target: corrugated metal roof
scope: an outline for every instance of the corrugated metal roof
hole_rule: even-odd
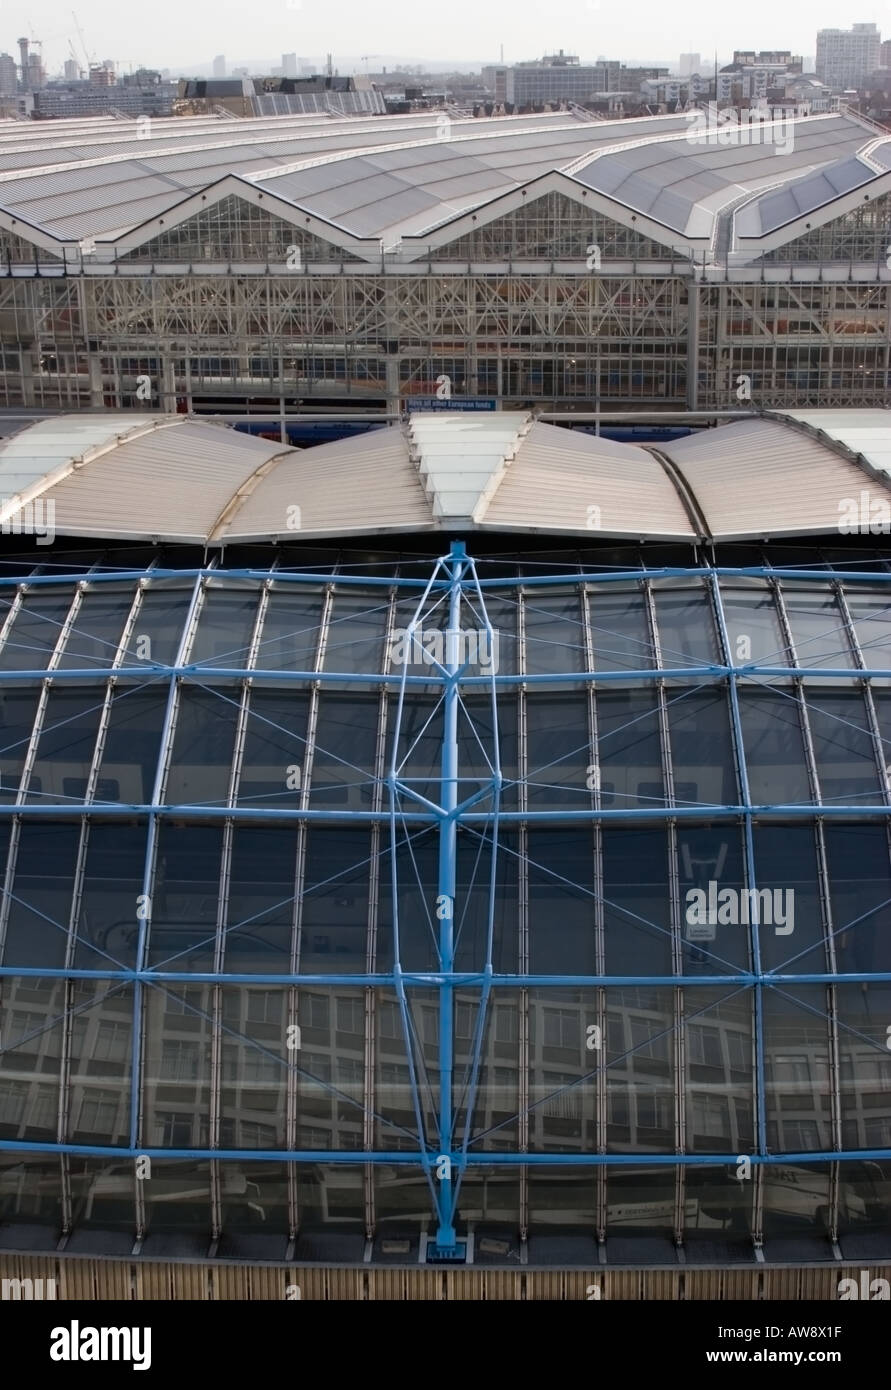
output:
[[[386,428],[303,451],[289,450],[281,452],[274,465],[226,516],[222,516],[211,537],[217,543],[239,539],[281,537],[292,540],[301,535],[359,534],[395,530],[422,530],[432,527],[432,515],[416,468],[411,464],[407,439],[400,428]]]
[[[513,462],[507,467],[502,482],[481,519],[481,525],[506,529],[571,532],[576,534],[693,539],[697,536],[669,474],[651,453],[642,448],[537,422],[529,429]]]
[[[139,139],[135,121],[56,121],[49,133],[22,121],[0,136],[0,207],[53,234],[74,241],[88,235],[107,238],[142,226],[231,172],[361,236],[385,237],[388,244],[442,224],[454,214],[476,208],[551,171],[572,170],[569,176],[691,240],[710,237],[716,217],[747,188],[757,195],[737,215],[740,236],[755,236],[882,174],[885,146],[872,131],[848,115],[804,117],[794,121],[794,143],[782,159],[757,141],[717,146],[688,144],[689,116],[681,114],[616,121],[583,122],[563,113],[511,117],[452,119],[442,140],[438,112],[399,117],[280,116],[226,122],[192,118],[153,121],[151,141]],[[870,161],[855,157],[860,150],[871,150]]]
[[[813,534],[838,532],[844,513],[844,504],[870,483],[870,477],[857,464],[847,461],[818,439],[777,420],[760,418],[726,425],[659,446],[677,467],[700,507],[713,538],[722,539]],[[875,483],[891,504],[891,489]]]
[[[138,433],[80,467],[68,470],[66,476],[40,494],[55,503],[54,529],[61,534],[127,538],[132,537],[204,542],[234,495],[264,462],[281,452],[282,445],[260,440],[210,422],[175,417],[154,417],[150,423],[157,427]],[[30,429],[18,437],[27,439]],[[79,417],[62,417],[67,422]]]
[[[891,410],[873,409],[845,408],[774,412],[807,425],[864,457],[869,465],[891,476]]]
[[[431,412],[413,414],[405,426],[390,426],[303,451],[256,438],[204,418],[110,413],[43,420],[0,442],[0,522],[16,516],[27,502],[42,496],[55,504],[55,531],[67,535],[168,540],[211,544],[403,531],[491,529],[638,538],[725,539],[839,532],[862,491],[891,505],[891,412],[854,410],[775,413],[713,428],[650,449],[538,422],[524,412]],[[842,444],[863,456],[867,464],[844,455]],[[697,512],[706,520],[701,534],[694,518]]]

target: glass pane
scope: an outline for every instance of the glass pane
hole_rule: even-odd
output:
[[[603,831],[603,891],[607,973],[619,975],[666,975],[672,973],[670,904],[666,886],[668,879],[667,833],[663,828],[632,830],[607,827]]]
[[[641,808],[646,809],[665,804],[658,714],[652,690],[605,691],[600,687],[597,697],[598,741],[602,806],[618,809]]]
[[[9,686],[0,690],[0,802],[15,802],[32,733],[39,693],[37,687],[31,686],[21,687]],[[33,791],[40,790],[32,775],[31,782]]]
[[[0,670],[45,670],[57,644],[73,598],[73,590],[67,586],[63,589],[54,590],[41,587],[25,593],[22,604],[0,649]]]
[[[166,821],[159,826],[149,945],[150,964],[158,968],[187,971],[211,971],[213,967],[220,880],[222,829],[214,826],[178,826]]]
[[[3,964],[24,966],[61,968],[64,964],[80,830],[78,824],[55,825],[25,820],[22,825],[11,898]]]
[[[27,1224],[34,1223],[55,1228],[61,1235],[62,1208],[61,1159],[56,1155],[2,1150],[0,1154],[0,1220],[5,1224]]]
[[[888,1019],[891,1006],[891,982],[872,982],[866,988],[858,984],[842,984],[837,987],[838,1024],[840,1067],[840,1093],[842,1113],[842,1149],[888,1149],[891,1133],[891,1051],[888,1047]]]
[[[825,667],[830,668],[852,668],[854,663],[843,617],[835,595],[822,589],[819,593],[810,592],[785,580],[783,589],[788,619],[799,665],[803,668]]]
[[[374,777],[381,698],[377,694],[361,695],[324,690],[320,699],[316,742],[313,761],[310,803],[313,808],[334,807],[339,809],[370,810],[373,803]]]
[[[207,590],[200,612],[197,630],[189,658],[190,662],[205,666],[243,669],[247,665],[251,640],[256,618],[260,587],[241,588],[224,588],[213,586]]]
[[[654,666],[653,650],[643,593],[638,586],[631,590],[618,586],[604,584],[588,587],[588,600],[595,670],[648,670]]]
[[[816,689],[811,684],[807,688],[807,701],[813,745],[823,804],[858,805],[883,804],[884,796],[879,784],[875,748],[862,694],[859,690]]]
[[[752,998],[749,989],[730,995],[720,994],[713,990],[689,989],[684,992],[684,1011],[686,1023],[686,1075],[685,1079],[686,1139],[688,1152],[750,1154],[754,1146],[754,1081],[752,1039]]]
[[[286,1130],[288,1069],[292,1065],[301,1066],[303,1053],[287,1050],[288,993],[285,988],[233,987],[222,990],[222,1076],[220,1092],[220,1146],[224,1148],[269,1150],[285,1147]]]
[[[656,585],[653,592],[662,663],[665,668],[705,665],[716,662],[718,658],[718,648],[711,602],[707,591],[699,586],[676,591],[667,591]]]
[[[596,1041],[596,1034],[588,1034],[588,1026],[600,1027],[596,991],[560,990],[531,990],[529,996],[530,1086],[529,1144],[532,1151],[596,1151],[602,1139],[597,1127],[597,1090],[598,1068],[604,1064],[603,1048],[588,1050],[588,1040]]]
[[[183,633],[183,628],[192,598],[192,588],[155,580],[145,592],[123,659],[123,665],[136,666],[143,662],[169,665],[175,663]]]
[[[125,802],[135,805],[152,804],[159,755],[161,734],[168,701],[167,681],[163,680],[149,689],[123,684],[116,687],[113,697],[95,792],[95,802]]]
[[[132,584],[120,585],[103,583],[88,589],[84,596],[73,627],[68,635],[58,669],[109,668],[113,663],[127,617],[131,609],[136,590]]]
[[[529,674],[584,671],[586,667],[585,637],[578,590],[556,592],[552,589],[536,589],[526,593],[524,603],[526,669]]]
[[[182,686],[171,763],[167,780],[166,801],[176,804],[221,806],[227,804],[241,691],[237,686],[208,690]]]
[[[891,866],[886,829],[883,825],[829,825],[825,826],[837,969],[841,973],[867,973],[891,971]]]
[[[255,688],[251,689],[242,761],[238,785],[237,804],[247,806],[295,807],[301,804],[307,746],[306,737],[309,697],[295,687],[271,689]]]
[[[234,973],[289,971],[290,966],[292,929],[295,912],[295,888],[297,837],[296,827],[283,828],[238,826],[234,831],[230,872],[228,909],[225,933],[225,970]]]
[[[755,826],[753,830],[755,873],[759,896],[759,935],[762,963],[765,969],[793,973],[821,973],[828,969],[814,827],[807,824],[778,827]]]
[[[742,839],[738,827],[728,824],[707,828],[694,827],[682,820],[677,829],[681,908],[681,932],[683,940],[683,971],[692,975],[713,974],[748,969],[750,957],[750,915],[745,889],[745,874]]]
[[[273,586],[270,594],[263,625],[256,664],[258,669],[305,671],[314,670],[319,640],[319,630],[324,596],[320,587],[282,582]]]
[[[184,986],[172,985],[145,991],[146,1040],[143,1067],[143,1143],[154,1148],[207,1148],[210,1140],[210,1097],[211,1047],[213,1031],[211,986]]]
[[[337,591],[327,635],[324,663],[325,671],[350,673],[355,672],[376,673],[381,671],[384,652],[384,640],[390,599],[385,589],[381,587],[365,592],[353,589]]]
[[[595,924],[596,904],[594,874],[593,835],[590,828],[579,830],[550,830],[530,829],[528,839],[529,946],[531,972],[538,974],[595,974]]]
[[[780,667],[793,665],[783,634],[773,595],[764,581],[753,580],[745,587],[738,587],[730,581],[722,582],[722,600],[732,663],[738,665],[753,663]]]
[[[804,748],[797,704],[794,699],[779,690],[771,692],[764,688],[757,692],[747,689],[740,691],[740,708],[751,801],[756,805],[810,803],[811,795],[804,758]]]
[[[591,746],[587,692],[558,693],[536,690],[534,686],[527,697],[527,781],[529,810],[539,810],[563,807],[584,810],[592,807],[589,770],[595,768],[595,753]]]
[[[30,1142],[56,1142],[58,1134],[59,1083],[61,1074],[66,990],[65,981],[29,977],[4,982],[3,1066],[0,1081],[0,1138]]]
[[[75,1016],[72,1021],[72,1031],[68,1139],[73,1143],[109,1146],[129,1144],[131,1048],[133,1025],[133,991],[130,985],[120,986],[97,980],[75,981]]]
[[[308,831],[305,876],[302,900],[300,963],[302,972],[336,973],[365,971],[368,901],[370,837],[368,830],[311,826]]]
[[[833,1148],[829,1088],[829,1026],[826,1014],[826,991],[818,985],[765,990],[763,1003],[768,1147],[772,1153],[794,1153],[826,1151]]]
[[[32,781],[28,786],[26,802],[60,802],[74,805],[85,801],[104,698],[104,690],[55,687],[50,692],[38,745]]]
[[[675,798],[677,806],[734,805],[738,800],[738,788],[729,719],[727,689],[722,685],[716,688],[679,693],[676,686],[668,691],[668,709]]]
[[[135,967],[140,924],[137,915],[139,898],[143,891],[146,851],[146,826],[96,821],[89,825],[85,866],[74,962],[77,969],[102,969],[104,964],[110,968],[131,969]]]

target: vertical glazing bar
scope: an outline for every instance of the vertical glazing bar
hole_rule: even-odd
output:
[[[752,972],[757,977],[753,992],[754,1017],[755,1107],[756,1116],[755,1133],[757,1153],[763,1157],[767,1152],[766,1083],[764,1055],[763,998],[763,974],[760,937],[760,900],[758,896],[752,823],[752,809],[738,692],[738,676],[734,673],[728,680],[732,736],[741,804],[745,807],[744,842],[746,880],[751,902],[751,950]],[[730,642],[718,575],[712,574],[710,578],[714,610],[717,622],[723,665],[736,666]],[[762,1243],[761,1207],[763,1196],[763,1175],[761,1165],[755,1165],[752,1217],[752,1237],[756,1251],[760,1251]]]
[[[826,987],[826,1015],[828,1026],[827,1042],[831,1124],[834,1148],[839,1151],[842,1146],[840,1083],[840,1053],[836,987],[829,983]],[[817,819],[814,826],[817,869],[825,957],[827,971],[836,972],[836,955],[833,934],[833,917],[823,821]],[[796,678],[794,686],[799,704],[811,799],[818,804],[823,803],[803,678]],[[802,669],[795,645],[781,583],[774,579],[773,585],[783,638],[789,652],[789,664]],[[834,1242],[837,1238],[839,1183],[839,1164],[833,1163],[830,1169],[829,1198],[829,1236]]]
[[[684,995],[682,986],[673,990],[672,1064],[674,1076],[674,1105],[673,1124],[676,1153],[684,1154],[686,1145],[685,1078],[684,1068],[685,1054]],[[683,945],[680,918],[680,893],[676,819],[671,818],[666,822],[669,875],[668,883],[672,962],[673,972],[679,975],[683,972]],[[667,808],[675,807],[675,796],[670,725],[664,680],[660,678],[655,687],[659,718],[661,754],[665,801]],[[652,584],[644,580],[643,589],[654,664],[657,670],[662,670],[664,666]],[[674,1236],[676,1246],[683,1243],[686,1191],[686,1166],[678,1163],[675,1172]]]
[[[210,989],[211,1042],[209,1137],[209,1148],[219,1148],[220,1138],[223,1044],[222,1038],[223,1002],[222,985],[216,984]],[[217,909],[216,936],[214,947],[214,971],[222,974],[226,953],[226,925],[228,918],[235,822],[234,816],[224,820]],[[227,808],[235,810],[249,715],[251,680],[246,677],[242,680],[226,799]],[[211,1192],[211,1236],[218,1240],[222,1229],[222,1176],[219,1162],[213,1159],[210,1164]],[[249,671],[255,666],[262,625],[268,600],[269,580],[260,591],[244,668]],[[244,1065],[239,1051],[239,1064]]]
[[[377,1029],[376,990],[370,986],[364,989],[365,1018],[363,1097],[363,1142],[366,1153],[373,1151],[375,1140],[375,1088]],[[371,827],[368,914],[365,969],[369,973],[375,973],[377,966],[377,940],[380,904],[380,863],[383,839],[381,825],[376,821]],[[377,814],[382,811],[386,769],[386,747],[388,716],[390,705],[388,688],[381,687],[372,795],[372,808]],[[398,589],[390,590],[381,671],[386,674],[390,671],[396,620]],[[366,1164],[364,1172],[364,1196],[366,1239],[372,1240],[375,1232],[375,1201],[373,1164]]]
[[[159,743],[158,756],[147,828],[146,849],[141,899],[135,906],[139,926],[135,964],[137,970],[145,970],[157,849],[158,820],[154,810],[163,800],[172,752],[179,698],[180,679],[171,676]],[[129,1145],[134,1150],[140,1142],[141,1096],[144,1020],[143,1016],[144,988],[143,982],[137,979],[134,983]],[[174,665],[180,666],[187,660],[205,590],[205,579],[200,575],[195,578]]]
[[[439,1074],[440,1084],[438,1129],[440,1158],[449,1159],[440,1172],[440,1218],[436,1240],[438,1251],[453,1251],[456,1245],[454,1218],[454,1179],[450,1157],[453,1145],[454,989],[450,977],[454,971],[454,917],[457,877],[458,733],[459,692],[458,679],[460,670],[462,578],[466,567],[464,543],[453,542],[450,554],[449,614],[443,677],[443,731],[440,804],[445,814],[439,828],[438,870],[439,964],[442,980],[439,989]]]
[[[520,1153],[529,1152],[531,1119],[530,1112],[530,1000],[528,987],[519,991],[518,1012],[518,1144]],[[530,969],[529,886],[528,877],[528,825],[522,820],[518,827],[518,973],[527,974]],[[528,811],[528,705],[526,684],[521,684],[518,689],[518,808],[521,813]],[[523,589],[517,584],[517,672],[525,676],[527,669],[525,603]],[[524,1164],[519,1171],[519,1191],[521,1236],[524,1241],[528,1238],[529,1211],[529,1168]]]
[[[85,789],[84,801],[87,806],[93,801],[107,736],[116,684],[114,669],[122,664],[141,603],[146,581],[142,580],[136,587],[108,676],[93,755]],[[85,868],[89,843],[90,825],[89,816],[83,815],[81,822],[65,959],[67,969],[75,967]],[[73,980],[66,981],[66,1026],[63,1031],[62,1052],[60,1063],[60,1103],[58,1121],[58,1142],[63,1143],[69,1140],[70,1111],[71,1031],[69,1021],[71,1011],[74,1007]],[[62,1199],[63,1211],[63,1229],[69,1229],[71,1217],[70,1157],[64,1154]],[[144,1211],[141,1199],[141,1184],[135,1183],[135,1231],[138,1239],[144,1230]],[[102,674],[97,669],[97,678]]]
[[[294,905],[292,922],[291,973],[299,973],[302,945],[303,897],[306,869],[308,822],[300,821],[297,828]],[[300,784],[300,808],[308,810],[316,742],[320,682],[314,681],[310,692],[303,769]],[[329,584],[323,591],[313,669],[317,675],[323,669],[334,599],[334,586]],[[300,1120],[299,1099],[299,1075],[293,1064],[288,1067],[287,1086],[287,1120],[288,1142],[294,1145]],[[299,1195],[299,1176],[295,1165],[289,1164],[288,1173],[291,1234],[295,1238],[300,1226]],[[288,991],[288,1027],[299,1027],[300,1003],[298,987],[291,986]]]
[[[605,1065],[607,1050],[607,991],[603,986],[596,989],[596,1016],[598,1048],[594,1055],[595,1067],[595,1123],[597,1152],[604,1155],[607,1150],[607,1077]],[[605,921],[603,875],[603,839],[602,824],[596,821],[592,827],[593,878],[594,896],[594,971],[598,976],[606,973],[605,946]],[[596,687],[594,682],[587,682],[587,697],[590,750],[590,763],[597,773],[591,780],[591,809],[600,809],[602,802]],[[598,1242],[605,1242],[607,1216],[606,1165],[598,1165],[595,1171],[595,1226]],[[586,665],[588,671],[596,670],[596,657],[590,608],[593,593],[591,585],[583,585],[580,596],[582,607]]]

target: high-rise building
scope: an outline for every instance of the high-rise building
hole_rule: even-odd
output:
[[[679,75],[684,78],[700,71],[701,57],[700,53],[681,53],[679,61]]]
[[[25,93],[30,90],[29,51],[29,41],[27,37],[22,37],[17,40],[20,51],[20,64],[22,89]]]
[[[283,76],[288,77],[297,77],[297,57],[296,53],[287,53],[282,55],[281,64],[281,71]]]
[[[115,85],[115,74],[113,68],[107,62],[102,64],[91,64],[89,71],[89,81],[91,85],[99,87],[109,87]]]
[[[875,23],[855,23],[850,30],[824,29],[817,32],[816,74],[822,81],[837,89],[858,89],[864,85],[871,73],[880,67],[881,35]]]
[[[63,70],[65,81],[77,81],[80,77],[80,68],[78,62],[72,58],[65,61]]]
[[[891,68],[891,39],[883,42],[880,46],[880,60],[879,64],[880,68],[886,69]]]
[[[29,90],[34,91],[39,91],[45,86],[46,80],[41,54],[37,51],[32,51],[29,55]]]
[[[218,55],[213,60],[212,69],[214,78],[224,78],[226,75],[226,69],[227,67],[225,55]]]
[[[0,96],[15,96],[17,91],[17,84],[16,63],[13,56],[5,52],[0,55]]]

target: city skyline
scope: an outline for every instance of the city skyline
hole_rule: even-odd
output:
[[[457,0],[441,24],[426,12],[403,6],[374,14],[355,0],[346,0],[334,31],[328,10],[309,0],[281,0],[247,19],[202,5],[184,12],[167,0],[158,0],[145,32],[109,0],[83,0],[76,12],[84,43],[72,18],[42,0],[4,8],[2,47],[9,52],[20,34],[41,42],[47,70],[60,71],[73,46],[79,62],[113,59],[122,71],[140,64],[187,75],[211,66],[215,54],[224,54],[230,67],[280,62],[281,52],[296,52],[300,62],[332,51],[334,66],[346,70],[357,62],[393,66],[420,63],[434,70],[469,69],[497,61],[518,62],[561,48],[590,61],[601,55],[629,63],[657,61],[676,65],[682,52],[700,52],[705,64],[715,56],[728,62],[735,48],[781,48],[812,56],[820,28],[846,28],[857,22],[889,26],[879,7],[863,6],[863,12],[840,13],[838,5],[821,0],[814,7],[798,3],[780,13],[760,0],[748,7],[745,18],[694,0],[681,17],[668,15],[651,0],[645,0],[633,30],[605,0],[562,1],[544,23],[499,3],[481,13],[466,0]],[[648,54],[636,52],[641,32],[647,35]],[[349,33],[348,46],[338,50],[335,40]]]

